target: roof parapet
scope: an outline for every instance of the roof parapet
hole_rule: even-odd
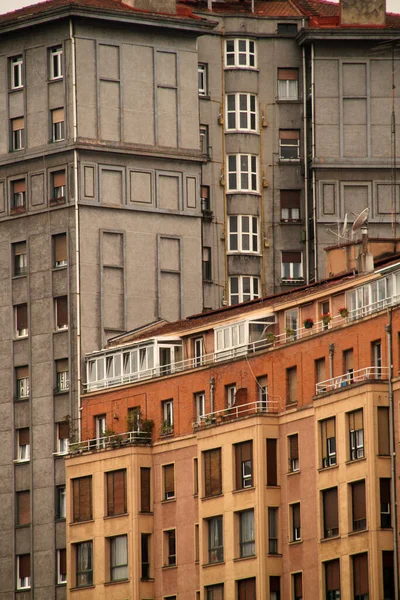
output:
[[[176,14],[176,0],[122,0],[124,4],[137,9],[152,12],[168,14]]]

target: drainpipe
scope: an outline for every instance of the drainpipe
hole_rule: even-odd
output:
[[[333,343],[329,345],[329,370],[330,374],[329,378],[332,379],[334,375],[333,374],[333,367],[334,349],[335,347]]]
[[[76,281],[76,352],[77,386],[78,416],[78,439],[81,440],[81,414],[82,410],[81,399],[81,321],[80,292],[80,246],[79,223],[78,184],[78,153],[75,146],[74,151],[73,169],[74,177],[74,206],[75,228],[75,259]],[[76,83],[76,49],[72,19],[70,19],[69,24],[72,58],[71,56],[72,74],[73,102],[73,141],[75,145],[77,141],[77,106]]]
[[[309,224],[308,189],[308,177],[309,179],[308,171],[309,167],[308,162],[308,137],[307,114],[307,95],[306,64],[306,60],[305,47],[303,46],[302,51],[303,73],[303,118],[304,154],[304,209],[305,231],[305,245],[306,249],[305,256],[305,262],[306,284],[309,284],[309,232],[308,228]]]
[[[314,63],[315,57],[315,52],[314,43],[311,46],[311,120],[311,136],[312,158],[313,162],[315,158],[315,93],[315,67]],[[316,205],[316,182],[315,169],[313,169],[312,176],[312,191],[313,221],[314,241],[313,245],[314,255],[314,280],[318,281],[318,262],[317,239]]]
[[[393,515],[393,535],[394,557],[394,562],[395,600],[399,600],[399,584],[398,561],[397,524],[397,504],[396,481],[396,466],[395,462],[396,458],[395,445],[394,409],[392,378],[393,376],[393,351],[392,328],[392,310],[389,311],[389,322],[386,327],[388,346],[388,354],[389,388],[388,392],[389,398],[389,437],[390,447],[391,469],[391,500]]]
[[[210,379],[210,413],[213,413],[214,411],[214,396],[215,382],[215,378],[213,377],[211,378]]]

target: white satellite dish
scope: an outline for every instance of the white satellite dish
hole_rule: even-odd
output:
[[[352,239],[354,234],[354,233],[360,229],[367,220],[369,211],[369,208],[367,207],[359,214],[353,224],[352,229]]]

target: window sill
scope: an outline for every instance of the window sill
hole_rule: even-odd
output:
[[[59,77],[50,78],[48,79],[48,83],[57,82],[62,81],[63,79],[63,75]],[[78,589],[80,588],[75,588]]]
[[[272,553],[274,554],[268,553],[267,556],[270,557],[276,557],[281,558],[283,555],[280,553]]]
[[[104,582],[104,586],[111,586],[123,583],[127,583],[130,581],[129,578],[125,578],[127,579],[123,579],[114,581],[110,581]]]
[[[287,476],[292,476],[300,473],[302,471],[299,469],[295,471],[291,471],[287,472]]]
[[[304,221],[301,219],[281,219],[280,222],[281,225],[304,225]]]
[[[260,132],[256,130],[244,129],[225,129],[225,134],[251,134],[259,136],[260,134]]]
[[[62,390],[55,389],[53,393],[54,393],[55,396],[63,395],[64,394],[68,394],[70,391],[69,387],[68,389]]]
[[[227,188],[226,193],[227,195],[232,194],[244,194],[256,196],[260,196],[260,192],[257,190],[238,190],[240,189],[232,190],[228,190]]]
[[[62,205],[66,203],[66,198],[64,195],[63,197],[57,198],[51,198],[50,201],[50,206],[55,206]],[[53,143],[57,143],[55,142],[53,141]]]
[[[28,396],[26,397],[21,397],[23,398],[15,397],[14,396],[14,401],[18,403],[25,402],[29,401],[30,399],[30,397]]]
[[[201,497],[201,500],[204,501],[222,497],[225,495],[222,493],[218,494],[216,494],[214,495]]]
[[[10,215],[12,215],[21,214],[26,212],[26,207],[24,206],[25,207],[20,206],[22,207],[11,207],[10,210]]]
[[[175,503],[176,501],[176,497],[172,498],[166,499],[161,500],[161,504],[166,504]]]
[[[240,251],[228,251],[227,254],[229,256],[240,256],[244,255],[249,256],[255,256],[260,257],[262,256],[260,252]]]
[[[177,569],[177,565],[175,564],[173,565],[163,565],[162,570],[168,570]]]
[[[345,464],[348,465],[355,463],[360,463],[358,462],[366,461],[366,457],[364,455],[364,457],[351,460],[346,461]]]
[[[16,336],[12,339],[14,339],[14,341],[20,340],[27,339],[29,338],[29,334],[27,335],[20,336]]]
[[[216,566],[220,566],[225,564],[225,561],[223,560],[221,561],[210,563],[201,564],[202,568],[207,568]]]
[[[352,531],[348,532],[348,536],[354,536],[360,534],[367,533],[369,532],[368,528],[364,528],[366,529],[361,529],[356,531]]]
[[[13,462],[15,464],[26,464],[30,462],[30,459],[22,459],[24,460],[18,459],[14,459]]]
[[[209,101],[211,100],[211,96],[208,94],[203,94],[199,93],[198,95],[199,99],[207,100]]]
[[[293,540],[288,543],[289,546],[293,546],[298,545],[303,543],[303,539],[299,539],[301,540]]]
[[[93,584],[89,584],[91,585],[82,586],[71,588],[70,587],[70,592],[74,592],[76,591],[78,592],[82,590],[93,589],[95,589],[95,585]]]
[[[67,268],[67,264],[65,265],[57,266],[53,266],[52,269],[52,271],[59,271],[66,270]]]
[[[232,493],[235,494],[255,489],[255,486],[251,486],[251,487],[242,488],[234,490],[232,490]]]
[[[336,540],[341,539],[341,536],[342,535],[338,534],[334,536],[321,538],[320,541],[322,543],[324,543],[328,542],[332,540]]]
[[[318,469],[316,470],[319,472],[329,471],[335,469],[336,469],[340,466],[338,464],[334,464],[336,465],[333,465],[325,467],[321,467]]]
[[[266,488],[269,489],[280,489],[281,486],[277,484],[275,485],[268,485],[267,483]]]
[[[63,582],[60,582],[56,583],[56,587],[60,587],[60,588],[67,585],[67,581]]]
[[[139,511],[139,515],[148,515],[153,516],[154,514],[154,512],[152,511]],[[128,514],[127,512],[126,514]]]
[[[20,529],[29,528],[31,524],[32,523],[29,523],[25,524],[17,524],[15,525],[15,529]]]
[[[259,73],[260,71],[258,68],[249,66],[231,65],[227,66],[224,66],[224,71],[231,71],[229,70],[236,71],[236,70],[243,71],[249,71]]]
[[[122,513],[114,515],[107,515],[103,517],[103,520],[114,519],[120,517],[128,516],[130,514],[127,512],[123,513]]]
[[[15,280],[20,279],[26,277],[27,277],[28,273],[26,272],[24,273],[16,274],[12,276],[12,280]]]
[[[377,457],[380,458],[386,459],[390,459],[390,455],[388,454],[381,455],[383,454],[377,454]]]
[[[68,524],[71,526],[78,526],[84,524],[90,523],[94,523],[94,519],[91,519],[83,521],[71,522]],[[76,589],[78,589],[77,587]]]
[[[292,164],[297,165],[301,162],[301,159],[299,158],[288,159],[284,158],[279,158],[278,160],[278,164],[281,165],[288,165]]]
[[[66,517],[56,517],[55,520],[56,524],[57,523],[65,522],[66,521]]]
[[[295,99],[284,99],[276,98],[276,103],[279,104],[302,104],[302,99],[299,98]]]
[[[251,560],[253,560],[257,558],[257,556],[256,554],[252,554],[254,555],[243,557],[238,557],[233,559],[233,561],[234,563],[239,562]]]
[[[53,332],[54,334],[58,334],[66,332],[68,332],[68,327],[64,327],[66,328],[55,329]]]
[[[155,582],[155,579],[150,577],[146,578],[140,578],[140,581],[143,582],[147,582],[151,583]]]

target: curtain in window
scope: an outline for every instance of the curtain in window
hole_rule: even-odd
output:
[[[77,545],[77,577],[76,586],[81,587],[89,585],[92,585],[93,581],[92,550],[92,542],[84,542]]]
[[[111,555],[112,577],[112,581],[123,579],[127,579],[128,575],[128,569],[127,564],[128,560],[127,553],[127,536],[119,536],[112,539],[111,546]]]
[[[240,523],[240,527],[241,557],[250,556],[255,554],[255,546],[254,515],[254,510],[249,510],[241,513]]]

